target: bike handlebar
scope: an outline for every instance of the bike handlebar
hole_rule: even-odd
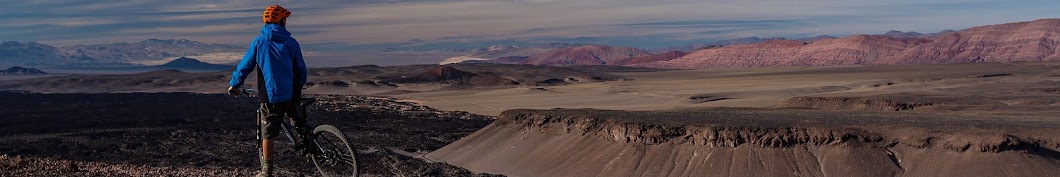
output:
[[[240,88],[242,89],[233,90],[229,90],[227,91],[227,95],[236,96],[242,96],[253,97],[257,91],[254,89],[250,89]]]
[[[254,89],[241,88],[241,89],[231,91],[227,94],[232,95],[238,96],[255,97],[257,92],[257,91],[258,90]],[[313,104],[317,101],[315,98],[301,98],[299,105],[299,106],[304,107],[306,107]],[[233,92],[238,92],[236,93],[231,93]]]

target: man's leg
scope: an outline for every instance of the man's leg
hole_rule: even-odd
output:
[[[300,130],[307,130],[306,123],[305,110],[303,110],[300,106],[300,102],[297,102],[293,101],[290,103],[285,105],[287,109],[287,116],[291,118],[292,125],[296,128]]]
[[[270,139],[277,137],[279,133],[280,124],[283,117],[283,113],[282,109],[278,109],[278,106],[274,104],[262,103],[260,109],[260,115],[261,119],[259,123],[260,127],[262,140],[261,142],[262,152],[261,172],[256,176],[271,176],[272,172],[272,165],[270,157],[273,151],[273,147]]]
[[[306,124],[306,118],[304,114],[304,110],[301,111],[300,102],[292,101],[283,105],[287,115],[291,120],[291,122],[297,132],[295,132],[300,143],[295,145],[294,149],[303,155],[307,155],[306,148],[312,148],[308,142],[308,137],[312,132],[308,128]]]

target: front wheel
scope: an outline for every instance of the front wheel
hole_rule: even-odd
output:
[[[341,176],[358,176],[358,169],[355,152],[351,145],[349,144],[345,135],[335,127],[331,125],[320,125],[313,129],[314,137],[312,141],[317,146],[317,153],[309,157],[322,176],[334,177]]]

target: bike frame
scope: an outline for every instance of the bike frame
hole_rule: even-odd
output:
[[[287,121],[290,119],[281,119],[279,127],[288,140],[297,146],[303,143],[310,143],[308,145],[313,147],[302,147],[307,156],[302,157],[314,165],[323,174],[327,174],[320,166],[320,161],[331,162],[340,162],[348,164],[353,164],[354,176],[360,176],[357,172],[356,152],[352,148],[347,142],[347,138],[336,128],[330,125],[319,125],[311,131],[303,129],[309,127],[294,127]],[[338,136],[346,150],[351,151],[350,157],[346,157],[340,152],[334,152],[340,154],[332,154],[335,149],[325,149],[318,138],[318,129],[326,126],[324,131]],[[264,118],[260,106],[256,111],[257,117],[255,130],[259,156],[259,160],[264,162],[262,142],[263,138],[261,130],[261,123]],[[308,125],[308,118],[307,111],[309,106],[317,101],[313,98],[306,98],[299,101],[296,110]],[[231,93],[246,96],[253,96],[251,93],[256,91],[251,89],[242,89],[241,92]],[[307,134],[298,139],[294,138],[294,134],[302,134],[303,132]],[[335,144],[329,139],[325,138],[326,143]],[[292,129],[299,129],[292,132]],[[332,146],[332,148],[342,148],[336,147]]]
[[[262,152],[262,148],[263,148],[261,143],[264,138],[261,131],[261,122],[263,118],[261,115],[261,110],[259,107],[257,111],[256,135],[259,156],[259,160],[264,160]],[[296,140],[291,132],[292,127],[289,124],[284,118],[280,123],[281,131],[286,138],[296,145],[307,140],[302,140],[300,141]],[[313,134],[305,135],[313,144],[314,149],[309,152],[317,155],[322,154],[323,150],[318,142],[317,142],[312,138]],[[300,109],[305,109],[302,105],[298,105]],[[304,117],[307,122],[309,117]],[[312,160],[307,158],[306,160],[312,162]]]

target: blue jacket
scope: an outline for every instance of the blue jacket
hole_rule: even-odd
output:
[[[269,103],[278,103],[291,100],[294,96],[294,89],[301,89],[305,84],[307,80],[307,70],[299,44],[283,26],[278,24],[266,24],[261,31],[261,35],[256,38],[249,46],[245,55],[232,75],[230,86],[238,88],[243,85],[246,78],[255,68],[258,68],[264,77],[264,85],[267,95]],[[294,88],[294,77],[298,77],[298,88]],[[297,67],[298,73],[294,73],[293,68]]]

